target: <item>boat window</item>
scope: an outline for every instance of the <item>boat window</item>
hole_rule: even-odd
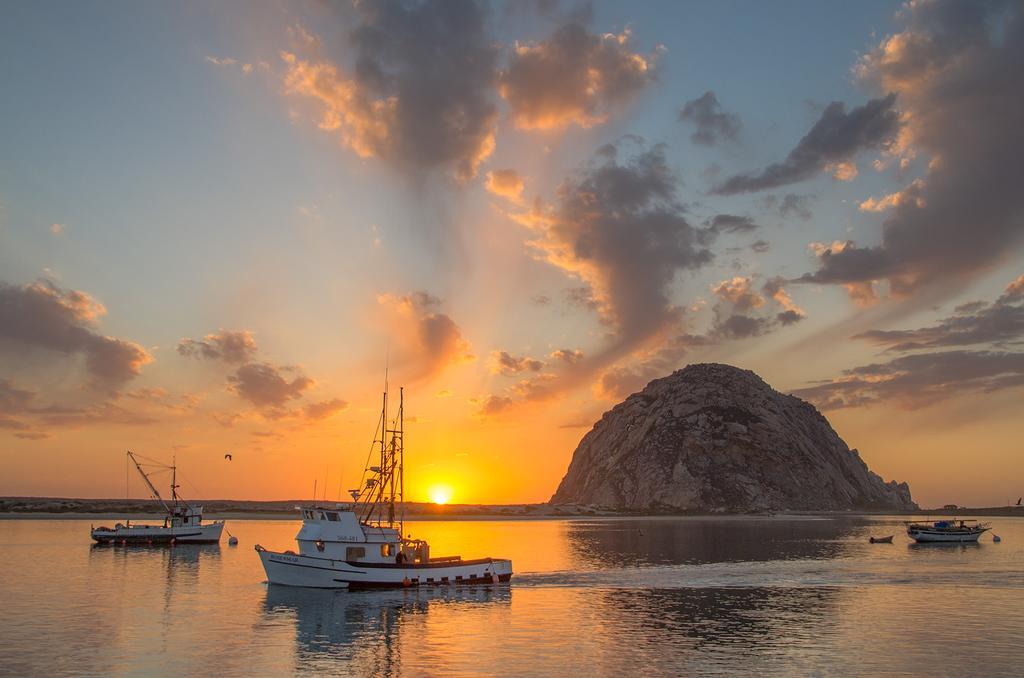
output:
[[[352,561],[357,560],[365,557],[365,547],[346,547],[346,561]]]
[[[339,514],[335,512],[329,512],[325,515],[327,515],[327,520],[335,522],[339,521]]]
[[[312,519],[312,512],[308,511],[303,511],[303,515],[305,519]]]
[[[319,512],[318,517],[321,520],[326,520],[325,513],[323,512]]]
[[[384,557],[388,557],[392,555],[392,544],[381,544],[381,555]]]

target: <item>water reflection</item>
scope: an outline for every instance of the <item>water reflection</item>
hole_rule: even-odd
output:
[[[836,520],[721,519],[717,520],[677,520],[598,521],[580,521],[567,523],[567,537],[576,555],[590,567],[601,568],[759,561],[836,558],[842,555],[848,547],[846,542],[861,529],[853,522]]]
[[[803,646],[831,632],[830,626],[844,593],[834,588],[755,588],[734,588],[610,590],[601,592],[594,602],[598,605],[600,625],[588,632],[596,634],[597,647],[631,647],[630,655],[624,657],[602,651],[601,662],[605,668],[631,673],[630,663],[658,667],[658,673],[680,674],[745,664],[753,671],[756,658],[777,658],[790,654],[795,646]]]
[[[262,568],[252,549],[208,546],[89,548],[88,531],[80,520],[0,521],[0,595],[8,624],[0,624],[0,675],[160,674],[287,675],[298,673],[358,675],[393,674],[422,675],[534,674],[545,675],[829,674],[896,675],[938,671],[955,675],[1019,675],[1024,612],[1024,519],[999,520],[1000,544],[909,545],[899,517],[833,517],[823,520],[772,518],[591,519],[572,521],[479,521],[419,523],[414,532],[438,544],[438,553],[491,553],[513,557],[517,573],[510,588],[446,588],[357,593],[266,587]],[[243,543],[291,544],[294,522],[238,521]],[[869,545],[868,536],[896,534],[895,545]]]
[[[318,673],[343,670],[363,675],[395,674],[406,665],[422,657],[422,629],[432,623],[430,616],[441,617],[463,613],[472,608],[508,608],[513,595],[509,587],[483,587],[416,589],[356,592],[320,590],[268,585],[263,607],[264,620],[271,624],[292,623],[295,630],[295,666]],[[409,637],[403,640],[403,630],[408,630]],[[408,654],[403,657],[403,647]]]
[[[198,581],[200,569],[204,563],[220,558],[221,552],[220,544],[189,544],[172,546],[118,545],[92,544],[89,553],[89,560],[98,563],[109,563],[119,567],[133,566],[160,567],[170,588],[176,582],[180,585],[193,585]]]

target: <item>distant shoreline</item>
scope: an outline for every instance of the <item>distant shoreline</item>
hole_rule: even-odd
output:
[[[914,512],[901,512],[866,510],[846,511],[783,511],[752,513],[701,512],[628,512],[593,506],[538,504],[450,504],[410,503],[405,505],[405,519],[413,521],[449,520],[532,520],[610,518],[666,518],[670,517],[713,518],[733,517],[740,518],[771,517],[808,518],[817,516],[898,515],[911,517],[932,516],[954,516],[1024,517],[1024,506],[1013,506],[947,509],[943,508],[924,509]],[[162,510],[152,502],[144,500],[55,498],[47,497],[0,497],[0,520],[23,519],[76,519],[115,520],[119,519],[148,520],[162,518]],[[295,506],[309,504],[309,500],[265,501],[231,500],[197,500],[208,519],[231,519],[294,520],[298,518]],[[325,502],[326,506],[350,507],[348,503]]]

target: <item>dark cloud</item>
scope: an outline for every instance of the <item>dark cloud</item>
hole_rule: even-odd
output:
[[[0,379],[0,430],[11,431],[14,436],[25,439],[41,439],[49,436],[42,432],[35,430],[34,426],[22,416],[29,410],[37,394],[35,391],[17,387],[10,379]]]
[[[703,223],[711,233],[718,234],[726,233],[730,234],[745,233],[749,233],[761,227],[749,217],[726,214],[719,214]]]
[[[215,360],[222,360],[228,363],[242,363],[251,360],[258,348],[250,330],[232,331],[221,329],[216,333],[207,335],[201,340],[195,340],[188,338],[183,339],[178,343],[177,351],[180,355]]]
[[[14,414],[26,411],[36,395],[35,391],[18,387],[9,379],[0,379],[0,414]]]
[[[931,326],[908,330],[872,330],[854,336],[855,339],[862,339],[884,347],[889,351],[904,352],[922,349],[989,344],[999,346],[1024,340],[1024,297],[1015,286],[1024,281],[1024,275],[1009,285],[1005,293],[992,304],[976,302],[958,307],[955,315],[946,318]]]
[[[508,376],[514,376],[529,371],[538,372],[545,366],[542,361],[525,356],[517,357],[512,355],[505,351],[494,351],[491,355],[491,369],[493,373]]]
[[[515,405],[515,401],[511,397],[498,395],[487,395],[480,403],[478,414],[484,417],[497,415],[509,409]]]
[[[1020,188],[1020,168],[1024,150],[1024,22],[1024,4],[1008,2],[911,3],[897,16],[907,24],[905,30],[888,38],[862,59],[857,68],[858,78],[879,90],[897,92],[906,121],[892,157],[906,169],[917,154],[928,158],[926,175],[908,187],[912,195],[895,194],[875,203],[875,208],[891,210],[882,225],[881,244],[873,247],[850,247],[821,256],[818,270],[801,278],[808,282],[867,286],[886,279],[893,294],[904,295],[927,285],[955,292],[964,281],[997,263],[1024,238],[1024,192]]]
[[[142,426],[156,423],[158,419],[152,414],[123,407],[113,402],[107,401],[80,406],[76,405],[55,404],[32,409],[32,415],[47,426],[72,428],[86,425],[107,424]]]
[[[583,360],[584,356],[583,352],[579,350],[562,348],[552,352],[549,356],[553,359],[560,362],[571,365],[575,364]]]
[[[399,167],[419,170],[448,167],[461,182],[476,176],[478,166],[493,150],[497,111],[493,95],[499,49],[485,29],[489,11],[484,3],[469,0],[424,0],[420,2],[382,1],[356,3],[357,23],[348,36],[356,57],[352,74],[342,73],[336,64],[318,55],[307,61],[292,53],[281,54],[287,66],[284,86],[289,93],[311,97],[323,106],[320,128],[338,133],[343,142],[362,157],[381,157]]]
[[[890,403],[908,409],[924,407],[949,398],[962,398],[972,393],[985,393],[1024,386],[1024,353],[960,350],[902,356],[885,363],[876,363],[844,370],[841,377],[825,383],[793,391],[793,395],[810,400],[822,410]]]
[[[732,313],[723,319],[717,320],[713,329],[713,335],[731,339],[741,339],[760,335],[765,333],[771,325],[767,319],[739,313]]]
[[[307,404],[303,409],[303,413],[308,419],[317,420],[322,420],[330,417],[342,411],[348,407],[348,403],[342,399],[336,398],[325,401]]]
[[[737,115],[724,111],[717,99],[713,91],[708,91],[699,98],[686,102],[679,114],[679,120],[692,123],[696,128],[690,138],[693,143],[708,146],[712,146],[725,141],[735,141],[742,127],[740,119]]]
[[[242,364],[233,374],[228,376],[230,387],[238,396],[248,401],[257,407],[269,410],[282,410],[291,400],[301,398],[306,390],[314,385],[314,380],[304,375],[295,367],[277,366],[266,362]]]
[[[758,200],[758,204],[764,209],[776,213],[779,217],[786,219],[795,216],[805,221],[810,220],[813,216],[810,206],[814,198],[812,195],[801,195],[789,193],[781,197],[777,195],[770,195],[764,196]]]
[[[859,151],[886,148],[893,143],[899,128],[899,115],[895,107],[896,95],[890,94],[885,97],[872,100],[847,112],[844,103],[832,102],[811,129],[800,141],[783,162],[770,165],[760,172],[734,175],[711,189],[713,195],[729,195],[771,189],[808,179],[824,169],[833,168],[843,176],[842,171],[849,171],[848,164]]]
[[[616,344],[629,346],[650,337],[678,320],[680,311],[669,302],[669,287],[678,272],[702,267],[714,258],[705,244],[715,232],[691,226],[684,215],[684,209],[676,199],[678,180],[667,164],[662,144],[621,161],[617,145],[600,148],[596,160],[560,185],[557,204],[550,212],[539,209],[522,220],[543,234],[534,244],[545,259],[587,283],[586,287],[572,294],[586,305],[597,309],[603,321],[613,329]]]
[[[777,314],[776,319],[782,326],[788,326],[796,323],[804,319],[806,316],[795,310],[787,310]]]
[[[105,308],[84,292],[62,289],[46,279],[20,286],[0,283],[0,352],[19,348],[42,349],[68,355],[82,355],[93,386],[104,390],[115,389],[139,374],[142,366],[153,359],[139,344],[99,334],[95,329],[96,320],[106,312]]]
[[[46,432],[33,430],[26,431],[19,431],[14,433],[15,437],[28,440],[39,440],[53,438],[52,434]]]
[[[758,240],[750,245],[751,250],[757,253],[764,253],[770,250],[771,246],[769,242],[762,240]]]
[[[587,127],[604,122],[611,111],[629,102],[646,86],[654,81],[654,55],[644,56],[631,51],[629,33],[596,35],[590,32],[582,22],[571,21],[559,27],[545,42],[515,46],[507,68],[500,76],[500,93],[508,101],[515,126],[524,129],[557,129],[572,124]]]
[[[588,286],[583,286],[565,289],[564,292],[567,302],[572,306],[586,310],[597,311],[600,309],[600,303],[595,299],[595,294],[592,288]]]
[[[759,290],[755,289],[752,277],[737,276],[729,280],[724,280],[711,288],[716,300],[713,310],[714,320],[710,333],[714,337],[724,339],[742,339],[761,335],[783,326],[789,326],[803,319],[806,315],[795,304],[784,289],[785,280],[779,276],[766,280]]]

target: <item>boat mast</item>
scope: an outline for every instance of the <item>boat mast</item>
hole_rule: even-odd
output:
[[[388,411],[389,396],[386,382],[378,431],[381,437],[375,439],[374,445],[380,444],[379,459],[379,466],[368,467],[367,471],[371,474],[365,481],[365,488],[368,492],[363,500],[364,506],[361,521],[365,524],[394,528],[397,522],[399,532],[403,528],[404,515],[396,517],[396,503],[404,504],[403,458],[404,454],[403,438],[404,434],[404,389],[400,389],[399,411],[395,421],[389,424]]]
[[[174,506],[177,507],[178,501],[176,478],[176,456],[172,458],[172,463],[171,470],[172,474],[171,483],[171,487],[172,501]]]
[[[161,496],[155,486],[153,485],[148,476],[144,471],[133,453],[129,450],[127,451],[127,455],[134,464],[150,491],[152,497],[160,501],[166,511],[170,513],[171,509]],[[174,492],[175,487],[172,473],[172,492]],[[172,472],[174,468],[172,465]]]
[[[404,387],[400,387],[400,401],[398,434],[399,436],[399,455],[398,464],[400,513],[399,520],[399,537],[404,532],[404,515],[405,511],[404,498]]]

